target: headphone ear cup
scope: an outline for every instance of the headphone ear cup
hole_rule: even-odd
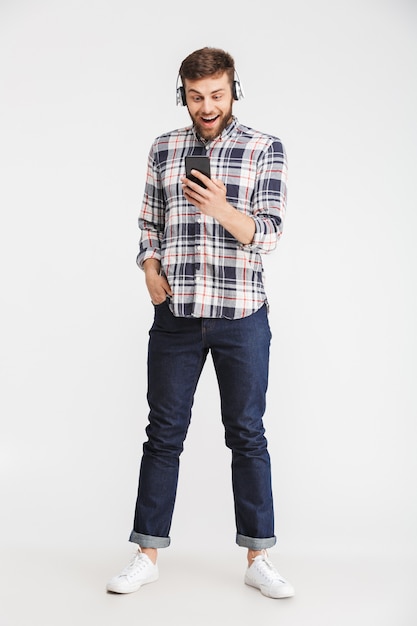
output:
[[[186,104],[186,99],[185,90],[183,86],[182,85],[177,88],[177,105],[180,105],[185,106]]]
[[[244,98],[244,95],[242,87],[240,80],[235,80],[233,83],[232,94],[234,99],[236,100],[240,100]]]

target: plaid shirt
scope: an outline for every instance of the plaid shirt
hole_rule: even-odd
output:
[[[155,139],[149,154],[147,175],[139,226],[142,232],[137,262],[140,268],[148,257],[160,260],[161,268],[171,287],[173,295],[169,300],[170,309],[175,316],[238,319],[252,314],[266,302],[261,254],[273,251],[281,234],[285,212],[287,170],[285,149],[278,138],[256,131],[240,124],[235,117],[219,137],[205,143],[197,136],[192,126],[170,132]],[[211,176],[224,182],[227,189],[227,201],[238,210],[251,216],[255,223],[255,235],[250,245],[241,244],[213,218],[203,214],[185,199],[180,179],[185,173],[184,157],[189,154],[210,156]]]

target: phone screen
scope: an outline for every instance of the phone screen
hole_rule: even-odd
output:
[[[201,155],[201,156],[185,156],[186,173],[186,177],[190,180],[196,183],[205,188],[206,186],[200,180],[195,177],[191,175],[191,170],[195,169],[201,172],[210,178],[210,161],[209,157]]]

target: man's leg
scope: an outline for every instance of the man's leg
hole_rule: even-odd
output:
[[[265,411],[268,380],[270,333],[266,307],[262,307],[259,311],[248,317],[237,320],[219,320],[218,331],[211,335],[211,348],[221,395],[222,417],[225,428],[226,445],[232,450],[232,475],[238,544],[256,552],[272,547],[276,541],[274,533],[274,518],[270,461],[263,423],[263,416]]]
[[[197,319],[174,318],[166,302],[155,307],[155,320],[150,332],[148,359],[148,383],[149,423],[146,429],[148,438],[143,447],[133,531],[129,540],[139,544],[152,560],[156,557],[155,549],[168,546],[170,542],[169,534],[177,490],[179,459],[190,422],[194,393],[208,352],[203,347],[201,337],[201,322]]]
[[[273,501],[272,495],[270,459],[264,432],[263,419],[268,381],[270,335],[266,306],[249,317],[219,324],[217,337],[213,333],[211,347],[221,395],[223,423],[225,427],[226,443],[232,451],[232,473],[238,545],[248,548],[248,564],[244,580],[246,584],[260,590],[263,595],[273,598],[287,598],[294,595],[294,587],[284,579],[268,558],[266,549],[275,545]]]
[[[143,585],[157,580],[159,575],[157,561],[157,549],[168,546],[170,542],[169,533],[177,489],[179,458],[188,429],[195,390],[207,353],[202,346],[201,335],[201,321],[194,319],[174,318],[166,303],[155,306],[155,320],[150,332],[148,356],[148,381],[149,423],[146,429],[148,438],[143,449],[133,530],[129,539],[134,543],[139,544],[140,548],[127,567],[107,583],[107,590],[116,593],[130,593],[136,591]]]

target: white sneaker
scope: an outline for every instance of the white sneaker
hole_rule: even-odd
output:
[[[158,566],[152,562],[146,554],[138,552],[132,559],[128,566],[118,575],[114,577],[108,582],[106,587],[107,591],[118,593],[130,593],[138,590],[142,585],[156,581],[159,577]]]
[[[285,598],[294,596],[295,591],[291,584],[281,576],[269,559],[265,551],[263,554],[257,556],[253,561],[252,565],[248,567],[245,576],[244,582],[249,585],[259,589],[263,595],[272,598]]]

